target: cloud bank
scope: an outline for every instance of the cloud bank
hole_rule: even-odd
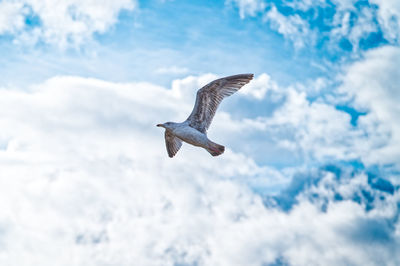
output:
[[[166,157],[162,134],[154,125],[169,119],[184,120],[192,107],[193,90],[217,76],[210,74],[173,81],[171,89],[147,83],[113,83],[95,79],[75,77],[56,77],[22,90],[0,89],[0,124],[1,216],[1,263],[5,265],[53,265],[55,260],[60,265],[254,265],[271,264],[308,265],[312,264],[335,265],[341,264],[396,265],[400,263],[398,206],[400,202],[399,186],[392,181],[352,167],[313,167],[312,171],[296,168],[280,169],[260,165],[247,155],[240,140],[222,157],[214,158],[196,148],[185,145],[173,161]],[[282,150],[295,148],[304,153],[309,153],[323,164],[325,158],[346,159],[348,155],[342,139],[346,136],[363,139],[358,132],[364,130],[364,121],[354,129],[350,122],[350,116],[327,101],[310,102],[300,87],[281,88],[265,74],[256,77],[254,85],[244,88],[243,96],[258,101],[269,94],[282,102],[270,116],[238,121],[223,111],[218,113],[215,124],[224,128],[224,133],[219,133],[216,126],[215,138],[228,133],[235,136],[238,125],[246,125],[243,135],[269,131],[271,139],[278,142]],[[377,50],[368,55],[363,64],[350,66],[347,73],[357,73],[375,67],[374,59],[389,51]],[[357,92],[355,103],[364,104],[365,92],[358,90],[351,91],[347,82],[353,81],[344,76],[343,90],[350,95]],[[288,188],[273,196],[258,192],[255,188],[268,190],[283,184],[289,184]],[[390,108],[378,101],[372,104],[365,118],[378,115],[382,108]],[[382,126],[392,121],[378,120]]]

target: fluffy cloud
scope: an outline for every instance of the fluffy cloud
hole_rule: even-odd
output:
[[[239,92],[239,93],[250,96],[256,99],[260,100],[264,99],[265,96],[268,91],[272,91],[276,92],[280,89],[279,88],[278,84],[273,80],[271,78],[268,74],[264,73],[263,73],[250,82],[250,83],[242,88]]]
[[[291,186],[298,192],[286,195],[294,199],[289,211],[281,209],[282,195],[278,195],[266,206],[262,198],[249,189],[252,179],[262,179],[272,187],[283,175],[271,168],[258,166],[251,158],[228,150],[222,157],[213,158],[207,153],[186,144],[173,160],[166,157],[162,134],[154,124],[176,117],[184,119],[191,107],[184,91],[193,91],[200,84],[216,76],[210,75],[174,81],[172,90],[146,83],[121,84],[75,77],[55,77],[43,83],[20,91],[0,89],[0,169],[2,174],[0,199],[1,265],[53,265],[55,260],[60,265],[174,265],[178,264],[217,265],[256,265],[275,263],[287,263],[295,265],[322,264],[326,265],[349,264],[395,265],[399,263],[399,224],[397,219],[399,196],[398,189],[389,182],[367,178],[363,173],[337,175],[329,169],[307,174],[307,181],[299,187],[295,177]],[[308,108],[300,94],[288,89],[287,109],[295,103],[306,113],[330,113],[317,104]],[[299,118],[293,120],[292,124],[305,120],[301,113]],[[224,112],[220,112],[219,119],[223,120]]]
[[[24,25],[24,18],[20,11],[22,9],[23,5],[20,3],[13,2],[9,1],[4,1],[0,2],[0,34],[3,34],[8,32],[12,33],[19,29],[21,29]]]
[[[340,91],[354,98],[354,104],[357,109],[369,111],[367,115],[360,117],[359,122],[361,128],[364,128],[368,135],[368,145],[374,152],[365,154],[364,157],[367,161],[383,164],[395,164],[400,167],[398,142],[400,144],[400,129],[399,124],[400,110],[398,104],[400,97],[399,90],[400,78],[400,73],[398,66],[400,59],[400,49],[397,47],[387,47],[376,49],[371,51],[366,54],[364,59],[351,65],[347,70],[343,78],[343,84]]]
[[[338,110],[332,105],[320,101],[310,102],[308,101],[304,92],[299,92],[293,89],[289,89],[286,102],[274,114],[271,118],[265,120],[266,130],[274,131],[275,139],[281,146],[296,152],[299,156],[308,160],[328,161],[332,160],[342,160],[357,159],[359,155],[357,145],[359,138],[362,139],[362,132],[352,127],[349,114]]]
[[[296,84],[287,88],[280,88],[267,97],[283,99],[270,116],[260,117],[253,120],[245,119],[239,131],[245,129],[259,132],[257,143],[254,147],[262,147],[267,151],[267,147],[263,147],[261,143],[268,139],[268,146],[277,154],[292,152],[292,157],[302,158],[303,162],[309,163],[313,162],[326,163],[339,160],[349,161],[354,160],[360,160],[367,166],[379,165],[391,168],[400,169],[399,151],[400,135],[399,121],[400,111],[398,104],[400,97],[399,93],[400,73],[397,67],[400,61],[400,51],[398,47],[387,46],[366,52],[364,59],[350,64],[343,69],[343,73],[337,77],[337,82],[341,84],[337,89],[325,91],[323,86],[329,86],[329,82],[322,79],[314,81],[316,89],[310,90],[307,86]],[[355,111],[346,111],[339,106],[351,105]],[[246,141],[252,138],[254,134],[247,138],[244,132]],[[281,161],[291,161],[287,158]]]
[[[103,33],[116,23],[118,15],[122,9],[132,10],[135,6],[135,1],[129,0],[107,1],[97,1],[87,0],[79,1],[75,0],[61,1],[47,0],[43,1],[31,0],[19,0],[17,1],[5,0],[0,3],[0,34],[10,34],[15,36],[15,42],[31,43],[35,43],[39,41],[64,47],[71,45],[79,45],[84,41],[90,39],[94,33]]]

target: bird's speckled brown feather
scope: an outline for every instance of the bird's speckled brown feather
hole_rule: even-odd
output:
[[[203,133],[205,133],[209,127],[220,103],[224,98],[229,96],[236,92],[243,86],[249,82],[253,78],[253,74],[240,74],[222,78],[211,82],[198,90],[195,105],[193,110],[187,120],[190,126],[198,130]]]

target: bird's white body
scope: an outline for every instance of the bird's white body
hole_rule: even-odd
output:
[[[189,126],[189,122],[186,121],[182,123],[174,123],[170,130],[172,134],[179,138],[181,140],[195,146],[202,147],[207,149],[210,141],[207,137],[207,135],[201,132],[194,128]]]
[[[187,119],[187,120],[181,123],[167,122],[163,124],[158,124],[157,126],[165,128],[165,141],[168,154],[171,158],[177,153],[182,145],[182,141],[186,142],[192,145],[205,148],[212,156],[216,156],[220,155],[224,152],[225,147],[211,141],[207,138],[206,132],[210,125],[220,102],[225,98],[233,94],[246,84],[253,78],[253,74],[240,74],[215,80],[198,90],[194,107],[192,112]]]

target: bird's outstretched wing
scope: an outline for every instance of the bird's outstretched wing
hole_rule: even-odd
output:
[[[182,141],[178,138],[173,135],[166,130],[165,133],[165,139],[166,147],[168,154],[169,157],[172,158],[178,152],[182,145]]]
[[[253,74],[241,74],[230,76],[215,80],[198,90],[195,105],[193,110],[187,120],[190,126],[197,129],[201,132],[206,133],[206,131],[209,127],[220,103],[224,98],[231,95],[237,91],[246,84],[253,78]]]

